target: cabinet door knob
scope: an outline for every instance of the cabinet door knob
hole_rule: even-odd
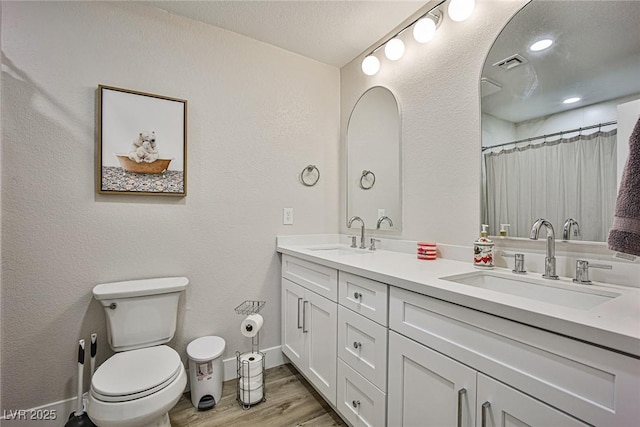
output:
[[[358,292],[354,292],[354,297],[355,299],[359,299],[362,298],[362,294]]]
[[[358,408],[356,407],[360,406],[360,401],[358,400],[354,400],[352,401],[352,405],[354,408]]]
[[[362,343],[360,342],[354,341],[353,346],[356,349],[360,348],[361,346],[362,348]]]

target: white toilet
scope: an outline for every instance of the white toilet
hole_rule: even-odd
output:
[[[123,426],[130,427],[157,427],[170,426],[168,412],[178,401],[185,389],[188,376],[177,352],[164,344],[173,338],[176,327],[178,301],[181,293],[190,282],[186,277],[173,277],[98,284],[93,290],[94,296],[105,308],[109,346],[117,353],[103,363],[95,372],[91,381],[87,412],[91,420],[99,427]]]

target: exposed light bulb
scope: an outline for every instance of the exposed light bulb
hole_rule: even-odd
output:
[[[393,38],[386,43],[384,51],[385,51],[385,56],[390,60],[394,61],[399,59],[403,56],[405,49],[404,43],[399,38]]]
[[[537,41],[531,45],[530,44],[529,50],[530,50],[535,52],[544,50],[548,48],[553,44],[553,40],[549,39],[544,39]]]
[[[460,22],[465,20],[469,18],[474,10],[475,4],[475,0],[450,0],[448,8],[448,12],[449,16],[453,21]]]
[[[433,39],[435,35],[437,26],[435,21],[428,17],[424,17],[419,19],[414,26],[413,33],[414,38],[417,42],[421,43],[425,43]]]
[[[380,62],[378,58],[372,55],[369,55],[363,59],[362,64],[362,70],[365,74],[370,76],[374,75],[379,71],[380,67]]]
[[[571,97],[564,100],[563,101],[564,104],[572,104],[577,102],[581,100],[581,98],[579,97]]]

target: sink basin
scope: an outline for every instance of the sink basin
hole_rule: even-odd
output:
[[[306,249],[316,252],[321,252],[328,255],[343,255],[366,254],[371,252],[365,249],[354,248],[344,245],[332,245],[330,246],[322,246],[310,247]]]
[[[523,277],[491,271],[484,271],[452,276],[442,277],[440,279],[489,290],[569,308],[584,310],[588,310],[619,296],[621,294],[605,290],[594,288],[588,285],[581,285],[528,277]]]

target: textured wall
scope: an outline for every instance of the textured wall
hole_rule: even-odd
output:
[[[389,88],[397,97],[401,112],[403,166],[403,221],[401,237],[412,240],[430,240],[444,243],[470,246],[477,236],[480,213],[479,193],[480,161],[480,113],[479,80],[485,58],[493,42],[505,24],[527,1],[523,0],[479,1],[472,16],[466,21],[459,23],[451,21],[446,14],[434,40],[422,46],[413,40],[409,30],[405,34],[406,53],[400,61],[392,62],[382,57],[380,73],[371,77],[363,74],[360,67],[363,56],[359,57],[341,69],[341,134],[344,142],[349,115],[360,96],[370,87],[380,85]],[[342,185],[340,224],[343,232],[347,231],[346,224],[345,197]]]
[[[245,299],[267,300],[262,348],[280,344],[280,269],[274,241],[277,234],[334,233],[338,231],[339,113],[339,70],[226,31],[128,2],[3,2],[2,7],[2,394],[1,409],[26,408],[71,397],[75,392],[76,342],[96,330],[102,338],[101,362],[111,353],[105,347],[104,313],[90,292],[97,283],[155,276],[187,275],[192,283],[181,300],[178,331],[172,345],[184,356],[187,342],[200,335],[217,334],[228,340],[225,358],[250,347],[250,342],[239,335],[240,320],[232,309]],[[96,195],[95,190],[95,102],[98,83],[188,99],[188,194],[186,198]],[[323,177],[314,188],[303,187],[298,181],[298,173],[309,163],[318,165]],[[282,207],[295,208],[295,226],[282,226]]]

